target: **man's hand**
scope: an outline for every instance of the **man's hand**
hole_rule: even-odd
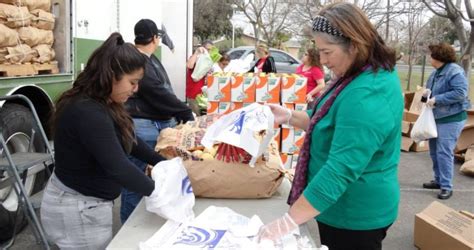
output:
[[[262,241],[263,240],[270,240],[274,241],[277,240],[290,233],[294,230],[298,228],[298,224],[294,221],[288,213],[286,213],[283,216],[261,227],[257,237],[258,242]]]

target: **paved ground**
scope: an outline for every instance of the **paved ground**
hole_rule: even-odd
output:
[[[415,214],[419,212],[429,205],[432,201],[437,200],[436,196],[437,192],[435,191],[421,189],[421,183],[432,179],[431,162],[427,153],[411,153],[402,153],[399,175],[401,190],[401,200],[399,218],[390,229],[387,237],[384,242],[384,249],[391,250],[405,250],[416,249],[413,245],[413,236],[414,218]],[[454,179],[454,195],[446,201],[441,202],[457,210],[467,210],[474,211],[474,179],[469,177],[464,176],[458,173],[460,165],[456,164],[456,171]],[[35,244],[35,240],[29,228],[26,228],[18,237],[16,243],[12,249],[41,249]],[[119,215],[119,203],[116,203],[114,211],[114,231],[117,232],[120,226]]]

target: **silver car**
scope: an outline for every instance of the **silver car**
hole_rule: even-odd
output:
[[[278,73],[295,73],[296,69],[301,63],[301,61],[297,59],[288,53],[284,51],[272,48],[270,48],[270,55],[275,59],[276,68]],[[251,65],[252,67],[255,63],[257,58],[255,56],[255,46],[242,46],[229,50],[227,53],[230,57],[231,60],[236,59],[240,59],[244,60],[249,55],[253,55],[253,61]]]

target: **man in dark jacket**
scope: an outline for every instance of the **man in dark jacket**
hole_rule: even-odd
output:
[[[135,37],[135,44],[138,50],[148,57],[144,76],[139,83],[139,87],[137,93],[130,97],[126,104],[127,109],[134,121],[135,131],[136,135],[140,137],[152,147],[154,148],[159,134],[162,129],[175,126],[177,122],[184,123],[194,119],[191,109],[183,102],[177,98],[171,86],[169,78],[165,69],[157,57],[153,54],[159,46],[161,37],[165,35],[164,31],[158,29],[156,25],[152,20],[146,19],[142,19],[136,24],[134,29]],[[124,189],[121,196],[121,218],[123,224],[142,198],[140,195]],[[146,164],[132,157],[132,160],[136,166],[145,172]]]

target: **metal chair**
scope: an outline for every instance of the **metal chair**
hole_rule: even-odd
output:
[[[11,153],[5,140],[0,127],[0,142],[3,149],[3,156],[0,160],[0,170],[7,171],[9,178],[1,183],[0,186],[4,186],[7,184],[11,184],[18,197],[19,204],[18,210],[23,209],[28,220],[33,229],[37,242],[42,245],[45,249],[50,249],[45,232],[35,211],[24,186],[27,175],[27,170],[41,163],[45,166],[45,170],[48,175],[51,174],[47,165],[54,164],[54,156],[49,142],[33,104],[28,98],[23,95],[14,95],[10,96],[0,97],[0,101],[20,100],[28,105],[33,115],[35,123],[41,134],[42,139],[46,147],[46,153],[28,152],[15,152]],[[9,242],[3,246],[0,246],[7,248],[13,245],[16,235],[15,229],[14,234]],[[35,132],[33,130],[31,140],[33,140]]]

